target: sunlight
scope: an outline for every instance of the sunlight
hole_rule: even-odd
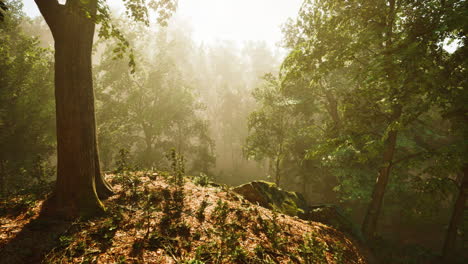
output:
[[[317,0],[0,0],[0,263],[326,263],[355,264],[446,263],[468,263],[464,238],[468,180],[466,50],[467,1]]]
[[[280,26],[285,23],[288,18],[295,18],[303,0],[257,0],[253,1],[249,0],[180,0],[176,16],[180,18],[189,20],[194,31],[194,39],[200,43],[212,43],[221,40],[229,40],[240,44],[247,41],[265,41],[272,47],[279,42],[282,38]],[[24,10],[28,16],[33,17],[40,15],[34,0],[24,0]],[[123,6],[121,1],[108,1],[110,8],[119,12],[123,11]],[[59,0],[59,3],[65,4],[67,0]]]
[[[261,40],[273,45],[280,41],[282,36],[280,28],[281,24],[285,23],[288,17],[296,17],[298,11],[302,0],[259,0],[255,1],[245,0],[200,0],[196,1],[186,0],[179,1],[178,15],[182,17],[187,17],[191,22],[194,29],[194,39],[200,42],[213,42],[217,40],[233,40],[240,43],[253,40]]]

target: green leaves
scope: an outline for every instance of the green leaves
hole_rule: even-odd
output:
[[[124,35],[112,17],[110,10],[105,0],[97,0],[97,11],[94,22],[100,25],[98,33],[99,37],[107,40],[112,39],[116,40],[117,47],[114,50],[114,59],[122,59],[127,53],[129,61],[128,65],[132,74],[136,72],[136,64],[134,50],[129,44],[128,37]],[[123,0],[127,17],[133,21],[142,23],[146,26],[150,26],[150,9],[152,9],[158,14],[157,23],[162,26],[167,26],[167,21],[175,11],[177,6],[177,0],[152,0],[148,2],[144,0]]]
[[[35,181],[44,180],[44,177],[50,177],[49,172],[44,169],[50,165],[45,161],[54,149],[55,139],[55,129],[53,91],[53,66],[52,61],[53,55],[51,51],[40,47],[37,39],[26,35],[22,30],[21,23],[28,24],[33,22],[26,21],[16,3],[11,3],[9,13],[4,23],[0,23],[0,147],[0,177],[4,177],[4,186],[8,186],[8,192],[13,192],[20,188],[25,188]]]
[[[403,193],[411,200],[420,194],[420,208],[429,208],[428,204],[433,202],[427,194],[445,189],[449,184],[445,182],[432,188],[426,188],[423,194],[415,191],[415,186],[406,184],[422,174],[429,183],[435,179],[452,177],[463,166],[461,160],[466,160],[466,145],[460,136],[467,131],[466,124],[466,92],[462,92],[466,86],[466,49],[460,44],[453,55],[443,50],[442,45],[449,37],[464,43],[459,37],[464,27],[449,16],[459,17],[457,21],[466,21],[466,3],[462,1],[422,1],[354,1],[310,0],[304,2],[296,21],[291,21],[284,27],[285,43],[291,50],[281,66],[280,75],[281,90],[277,94],[294,103],[291,108],[293,115],[298,118],[307,139],[302,145],[306,149],[299,157],[325,170],[338,180],[333,189],[343,201],[367,202],[379,168],[383,166],[392,166],[391,182],[385,199],[389,210],[397,210],[388,204],[402,202]],[[393,161],[384,161],[385,144],[390,134],[399,131]],[[271,124],[264,117],[267,108],[262,108],[263,117],[259,112],[250,116],[257,124]],[[443,204],[436,203],[434,207],[442,208]],[[407,207],[416,208],[413,204]],[[454,119],[445,120],[449,116]],[[259,144],[267,144],[259,140]]]
[[[125,148],[134,149],[133,156],[139,165],[147,168],[164,165],[164,152],[174,147],[190,161],[192,173],[208,173],[209,168],[214,164],[213,148],[214,144],[208,132],[209,126],[203,115],[205,106],[201,103],[195,89],[190,82],[192,76],[187,75],[184,71],[184,65],[179,62],[185,43],[178,39],[170,42],[167,31],[161,28],[158,33],[150,34],[150,30],[143,27],[138,27],[133,24],[136,28],[133,32],[127,31],[133,35],[129,42],[133,45],[129,63],[122,59],[114,60],[116,51],[121,51],[120,43],[109,43],[104,53],[96,75],[98,110],[98,118],[101,122],[100,129],[100,144],[105,156],[111,158],[116,151],[116,145],[123,144]],[[148,49],[148,43],[155,44]]]

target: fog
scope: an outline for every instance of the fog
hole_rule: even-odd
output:
[[[108,176],[124,172],[163,173],[177,166],[188,177],[205,179],[228,188],[259,180],[271,182],[281,190],[292,191],[309,205],[326,206],[333,204],[343,209],[338,214],[361,225],[362,236],[374,242],[382,260],[394,254],[419,262],[466,249],[466,224],[463,220],[467,180],[466,72],[467,50],[465,1],[420,2],[384,1],[375,5],[365,1],[220,1],[216,0],[180,1],[178,6],[166,0],[146,10],[146,2],[109,2],[109,9],[99,5],[93,23],[77,15],[79,23],[57,24],[54,36],[32,0],[24,1],[7,1],[9,10],[2,11],[0,58],[0,195],[20,193],[27,186],[34,186],[87,171],[95,185],[105,185],[99,171]],[[59,10],[70,10],[86,3],[77,2]],[[69,166],[60,166],[60,156],[66,161]],[[65,149],[68,155],[60,154]]]

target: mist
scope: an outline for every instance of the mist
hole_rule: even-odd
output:
[[[442,263],[462,263],[466,258],[466,187],[467,183],[466,146],[466,35],[464,1],[453,1],[447,4],[432,0],[430,5],[385,0],[375,6],[364,1],[349,2],[305,0],[287,5],[276,0],[268,13],[267,0],[250,4],[246,1],[232,2],[204,1],[198,6],[194,3],[167,1],[113,4],[63,3],[38,10],[32,1],[4,1],[0,29],[0,195],[6,199],[37,190],[53,190],[54,208],[64,208],[72,215],[89,208],[104,212],[102,201],[115,194],[109,181],[127,198],[148,192],[141,184],[163,177],[175,191],[185,188],[183,177],[206,188],[220,188],[216,192],[237,190],[258,184],[282,195],[266,194],[255,204],[286,215],[326,224],[350,236],[361,252],[371,252],[370,263]],[[62,15],[78,6],[87,11],[82,15]],[[259,201],[276,197],[291,196],[278,204]],[[47,15],[46,8],[55,8],[62,16]],[[313,211],[330,210],[328,215],[317,217]],[[54,24],[60,17],[66,22]],[[329,219],[339,219],[337,226]]]

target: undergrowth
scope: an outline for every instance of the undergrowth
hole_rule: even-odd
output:
[[[96,263],[99,256],[111,250],[114,252],[110,261],[114,263],[145,263],[145,252],[162,252],[176,263],[200,264],[209,263],[281,263],[286,259],[291,263],[324,263],[325,252],[333,252],[335,256],[335,263],[341,263],[340,246],[325,244],[315,233],[308,234],[302,238],[296,236],[295,240],[291,241],[290,229],[282,223],[280,213],[274,210],[270,215],[260,211],[256,206],[244,202],[226,186],[214,187],[214,193],[224,193],[229,199],[240,203],[232,203],[225,199],[209,200],[205,197],[197,201],[198,207],[189,209],[187,198],[186,182],[190,180],[200,186],[207,186],[209,181],[206,177],[196,180],[185,175],[184,158],[172,150],[167,157],[171,164],[169,173],[151,170],[145,171],[131,171],[124,151],[120,152],[122,160],[118,162],[118,171],[111,179],[112,184],[121,186],[115,198],[107,204],[107,216],[93,219],[79,219],[57,237],[54,247],[44,255],[43,263]],[[122,253],[118,246],[119,238],[123,236],[131,241],[131,250],[127,253]],[[253,236],[259,239],[254,249],[247,246]]]

